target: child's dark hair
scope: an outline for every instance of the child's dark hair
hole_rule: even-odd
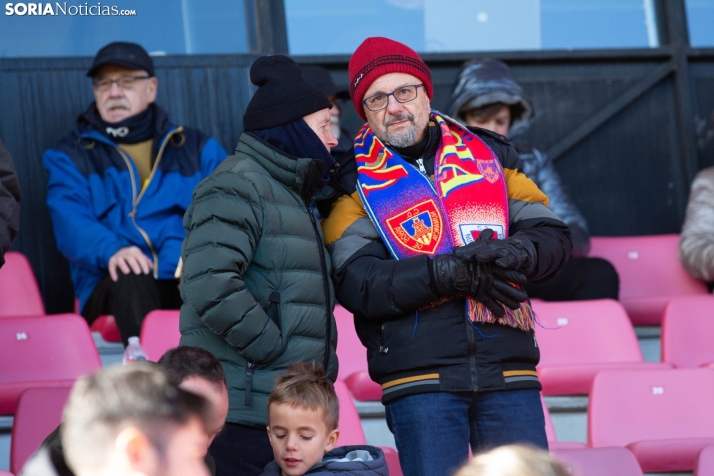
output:
[[[299,362],[290,365],[285,373],[276,379],[276,385],[268,398],[268,411],[271,405],[289,405],[293,407],[303,407],[315,411],[322,410],[328,431],[334,430],[338,427],[339,411],[339,402],[332,383],[327,379],[323,366],[314,362],[310,363]]]

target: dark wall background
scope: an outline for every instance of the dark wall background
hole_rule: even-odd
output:
[[[673,44],[652,50],[569,52],[540,52],[492,54],[505,60],[534,103],[537,117],[530,130],[517,140],[529,143],[557,157],[556,169],[589,222],[592,235],[638,235],[680,232],[689,185],[695,171],[714,164],[714,50],[691,49]],[[72,128],[76,116],[92,101],[89,79],[84,76],[92,58],[0,59],[0,135],[15,159],[23,193],[21,230],[12,247],[26,254],[34,267],[49,314],[72,310],[73,294],[66,260],[57,252],[45,200],[46,174],[41,162],[42,152]],[[167,110],[174,122],[200,128],[216,138],[228,151],[232,151],[242,130],[242,115],[253,90],[248,74],[255,55],[214,55],[206,56],[174,56],[154,58],[160,86],[157,103]],[[473,56],[452,54],[424,56],[433,73],[435,89],[432,107],[443,110],[460,64]],[[337,84],[347,87],[347,57],[303,57],[297,61],[327,66]],[[349,101],[342,107],[347,128],[356,131],[361,124]]]

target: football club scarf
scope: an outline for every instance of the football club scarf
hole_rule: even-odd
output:
[[[430,119],[440,127],[441,141],[434,160],[434,181],[382,143],[366,123],[355,138],[355,156],[358,172],[357,189],[367,213],[393,257],[399,259],[424,254],[432,256],[451,252],[452,247],[465,245],[474,241],[483,229],[491,228],[500,240],[508,236],[509,211],[505,175],[496,154],[477,136],[447,116],[433,110]],[[525,330],[534,329],[534,314],[528,302],[521,303],[520,308],[514,311],[504,306],[506,314],[501,318],[496,317],[480,302],[466,297],[466,314],[472,322],[502,324]]]

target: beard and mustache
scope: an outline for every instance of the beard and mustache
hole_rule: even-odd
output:
[[[105,103],[104,108],[108,112],[114,109],[120,109],[131,110],[131,106],[128,100],[124,98],[117,98],[115,99],[110,99]]]
[[[382,139],[389,143],[393,147],[400,148],[404,148],[415,144],[420,131],[426,127],[426,123],[428,116],[424,118],[417,118],[409,112],[405,111],[398,115],[387,116],[384,121],[383,126],[383,133],[384,137]],[[396,122],[404,121],[406,120],[411,123],[410,127],[406,130],[393,133],[389,132],[388,126]]]

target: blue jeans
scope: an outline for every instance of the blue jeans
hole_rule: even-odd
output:
[[[448,476],[468,459],[469,443],[473,452],[506,444],[525,443],[547,449],[544,415],[542,409],[539,391],[534,389],[476,393],[428,393],[404,397],[386,405],[386,418],[390,431],[394,434],[403,474],[411,476]]]

